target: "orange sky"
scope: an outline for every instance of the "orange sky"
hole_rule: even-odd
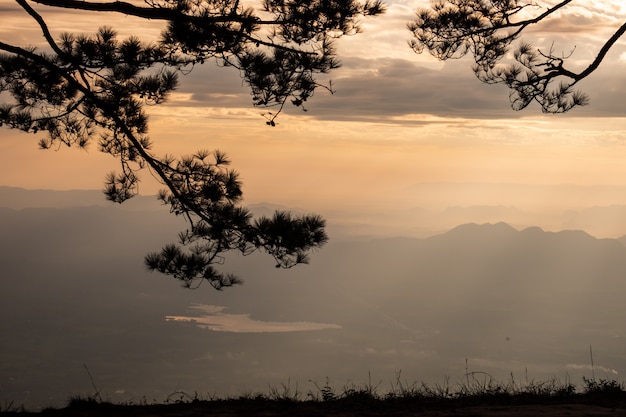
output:
[[[447,203],[409,192],[415,184],[437,182],[541,184],[626,185],[626,126],[623,75],[626,71],[626,44],[622,41],[614,48],[599,71],[581,86],[591,97],[591,105],[562,116],[543,116],[535,106],[518,113],[509,109],[506,89],[481,84],[473,76],[468,59],[441,64],[428,55],[416,55],[406,46],[409,35],[404,26],[422,1],[390,1],[387,15],[364,21],[365,33],[339,41],[337,50],[344,66],[331,75],[336,92],[333,96],[320,90],[312,100],[307,113],[291,108],[279,117],[277,128],[266,127],[261,110],[251,107],[248,91],[234,71],[207,64],[181,79],[181,87],[167,105],[151,108],[150,135],[158,152],[182,154],[215,147],[228,153],[243,179],[245,196],[250,203],[263,201],[296,206],[337,208],[347,204],[365,204],[373,207],[425,206],[441,204],[496,204],[499,198],[506,202],[509,196],[481,196],[469,192]],[[2,129],[0,145],[0,184],[33,188],[70,189],[100,189],[105,174],[118,166],[112,158],[99,154],[94,146],[89,152],[62,149],[58,152],[37,150],[37,137]],[[554,40],[564,49],[575,45],[581,62],[594,54],[601,42],[626,15],[619,1],[577,2],[565,16],[546,25],[544,33],[535,28],[532,35],[539,43]],[[42,42],[36,28],[10,0],[0,0],[3,15],[0,37],[17,42]],[[38,6],[56,33],[74,26],[79,30],[93,30],[94,17],[50,11]],[[102,14],[94,18],[120,28],[122,34],[136,32],[156,34],[159,29],[135,19]],[[145,171],[141,193],[153,193],[158,187]],[[626,198],[618,195],[589,204],[625,204]],[[547,194],[537,205],[568,204]],[[573,22],[581,29],[573,40],[567,24]]]

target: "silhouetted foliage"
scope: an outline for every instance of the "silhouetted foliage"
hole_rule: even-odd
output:
[[[120,159],[121,172],[108,175],[104,191],[109,200],[120,203],[138,194],[139,170],[148,169],[165,187],[159,198],[171,207],[171,212],[187,217],[191,228],[180,235],[180,245],[172,245],[146,257],[147,268],[172,275],[189,285],[199,279],[220,288],[239,282],[236,278],[218,271],[212,266],[223,261],[223,252],[237,249],[245,254],[260,248],[273,256],[281,268],[307,262],[306,252],[327,242],[323,219],[317,216],[295,216],[281,212],[272,217],[253,220],[249,212],[239,205],[242,193],[237,173],[227,168],[229,161],[222,152],[200,152],[190,157],[158,156],[152,153],[144,106],[163,103],[178,84],[180,75],[213,58],[220,65],[237,69],[251,89],[253,105],[278,108],[267,116],[271,126],[286,102],[302,107],[318,87],[331,89],[316,82],[316,76],[338,67],[332,44],[334,38],[359,32],[357,17],[381,14],[384,6],[377,0],[263,0],[257,9],[244,7],[239,0],[145,0],[143,5],[120,2],[97,2],[78,0],[16,0],[17,4],[38,23],[48,47],[43,50],[0,42],[0,95],[8,100],[0,104],[0,125],[30,133],[46,132],[48,136],[40,141],[40,148],[85,147],[95,141],[101,151]],[[165,27],[158,42],[146,42],[135,36],[120,40],[112,27],[103,26],[93,34],[64,33],[58,40],[53,38],[45,20],[32,4],[86,11],[115,13],[164,22]]]
[[[520,39],[522,32],[529,27],[546,19],[573,1],[567,0],[545,7],[536,2],[515,0],[462,0],[433,1],[431,8],[418,10],[416,17],[408,26],[414,37],[411,43],[412,48],[420,54],[425,49],[440,60],[459,58],[469,54],[473,55],[475,62],[473,69],[478,79],[489,84],[504,84],[511,89],[510,98],[513,110],[525,109],[532,101],[537,102],[545,113],[563,113],[575,107],[587,104],[589,100],[587,95],[573,88],[576,84],[597,69],[610,49],[626,31],[626,22],[607,40],[593,61],[583,71],[575,72],[566,68],[565,63],[574,51],[558,55],[552,47],[543,51]],[[519,41],[512,54],[513,63],[502,63],[508,58],[512,43]],[[534,16],[525,19],[529,14]]]

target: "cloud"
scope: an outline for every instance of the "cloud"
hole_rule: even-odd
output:
[[[393,2],[386,15],[364,22],[364,34],[339,41],[338,51],[343,67],[332,75],[337,93],[330,98],[317,96],[311,107],[311,113],[320,118],[384,118],[391,115],[424,114],[482,119],[521,117],[541,111],[532,104],[526,111],[518,112],[511,111],[508,99],[509,91],[506,87],[482,85],[473,75],[471,57],[441,63],[427,53],[419,55],[413,53],[405,42],[411,37],[404,24],[413,18],[414,7]],[[621,23],[624,17],[616,7],[607,9],[606,2],[593,2],[583,7],[573,8],[525,31],[521,39],[531,42],[544,51],[554,45],[556,54],[563,50],[565,55],[575,52],[567,63],[567,68],[576,71],[583,69],[590,64],[604,43],[615,30],[616,22]],[[624,114],[625,106],[619,97],[624,95],[623,86],[624,61],[618,60],[624,45],[617,44],[605,59],[600,68],[579,86],[594,100],[585,113],[576,110],[571,112],[585,117]],[[330,111],[319,110],[318,104]],[[421,2],[420,8],[428,5]]]
[[[431,115],[444,118],[487,119],[519,118],[538,114],[540,109],[532,104],[525,110],[518,112],[511,110],[508,89],[501,85],[486,85],[477,80],[472,70],[472,61],[470,57],[440,63],[429,57],[430,63],[424,63],[424,57],[414,54],[402,58],[371,55],[343,56],[339,51],[339,57],[343,66],[326,76],[320,77],[319,81],[324,84],[332,83],[333,95],[320,88],[306,105],[307,113],[288,104],[285,108],[285,113],[322,120],[347,121],[367,121],[393,123],[402,123],[401,118],[410,115]],[[181,79],[179,94],[166,107],[185,106],[236,109],[257,114],[265,109],[253,107],[248,86],[244,84],[237,70],[230,68],[223,68],[207,63]],[[621,99],[626,93],[626,85],[622,82],[626,61],[620,58],[626,51],[625,46],[617,45],[597,71],[577,86],[591,97],[591,105],[573,110],[570,115],[584,117],[602,117],[622,115],[626,111],[626,103]],[[598,49],[590,44],[578,44],[570,62],[576,70],[584,68],[590,63]],[[571,42],[558,42],[564,48],[572,46]]]
[[[142,40],[149,41],[156,40],[165,26],[163,22],[161,22],[113,13],[81,11],[56,7],[47,7],[39,5],[33,5],[34,9],[42,16],[55,39],[63,32],[92,34],[100,27],[109,26],[118,32],[120,37],[126,37],[132,35],[140,35]],[[23,9],[6,0],[0,0],[0,12],[3,16],[3,24],[0,30],[0,39],[5,42],[13,42],[20,46],[33,45],[40,47],[47,47],[39,26]]]
[[[510,110],[502,88],[487,86],[477,81],[467,63],[460,67],[458,62],[445,63],[441,70],[430,69],[411,61],[396,59],[371,59],[367,60],[349,59],[346,63],[346,73],[334,83],[336,92],[332,97],[326,96],[316,97],[316,102],[310,107],[313,113],[322,117],[344,118],[359,117],[376,120],[385,120],[390,117],[411,114],[428,114],[440,116],[460,116],[474,118],[490,118],[511,117]]]
[[[568,369],[580,371],[588,371],[599,370],[608,374],[619,375],[618,371],[614,369],[599,365],[594,365],[593,367],[589,364],[579,364],[571,363],[566,365],[567,370]]]
[[[249,314],[238,314],[224,313],[226,307],[207,305],[194,305],[189,309],[198,310],[204,313],[197,316],[166,316],[167,321],[186,323],[191,323],[205,329],[222,332],[251,333],[309,331],[331,329],[338,329],[342,327],[335,324],[308,322],[303,321],[295,322],[261,321],[252,319]]]
[[[355,36],[343,37],[336,42],[338,57],[343,66],[327,75],[319,76],[319,82],[326,83],[332,79],[335,93],[331,95],[320,89],[308,104],[307,116],[322,120],[363,120],[402,123],[399,118],[407,115],[418,114],[475,119],[517,118],[540,112],[537,107],[531,105],[526,111],[516,112],[510,109],[507,87],[485,85],[476,79],[471,68],[471,57],[454,61],[440,62],[426,53],[419,55],[412,52],[407,43],[411,36],[405,24],[413,18],[415,8],[428,6],[428,2],[396,1],[389,3],[387,13],[379,17],[362,19],[363,32]],[[556,49],[568,52],[575,47],[575,53],[570,60],[576,69],[586,67],[613,30],[611,26],[624,18],[616,6],[607,8],[596,2],[582,8],[569,8],[567,12],[531,28],[523,37],[539,47],[549,48],[553,41]],[[253,108],[249,90],[237,69],[220,67],[213,61],[208,61],[181,78],[181,85],[166,107],[173,115],[178,107],[201,107],[239,109],[224,116],[241,117],[241,110],[254,110],[257,115],[262,110]],[[575,114],[583,117],[623,115],[626,110],[626,105],[622,99],[626,91],[623,79],[626,62],[620,58],[626,51],[626,46],[619,44],[614,47],[599,69],[579,86],[591,96],[592,103],[588,108],[573,110]],[[78,13],[52,8],[40,8],[55,35],[65,30],[92,32],[100,25],[107,24],[120,30],[120,36],[141,32],[148,40],[156,38],[163,24],[109,13]],[[0,32],[1,38],[23,44],[30,42],[43,45],[40,29],[23,11],[5,0],[0,0],[0,9],[6,10],[10,17]],[[288,105],[284,111],[301,116],[303,112]]]
[[[607,26],[614,24],[615,19],[605,15],[599,14],[598,11],[592,11],[588,9],[580,9],[567,13],[562,13],[543,21],[536,27],[531,26],[526,33],[533,33],[554,34],[565,33],[571,37],[573,33],[579,38],[588,36],[596,32],[603,32],[607,30]]]

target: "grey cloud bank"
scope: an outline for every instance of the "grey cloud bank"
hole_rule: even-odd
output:
[[[364,32],[354,37],[345,37],[337,41],[338,54],[342,67],[319,79],[326,82],[332,78],[335,92],[332,96],[320,89],[307,106],[307,117],[328,120],[366,120],[389,121],[391,117],[412,114],[427,114],[445,117],[461,117],[471,119],[492,119],[525,117],[540,114],[540,109],[532,104],[522,112],[512,111],[508,99],[509,91],[506,87],[483,85],[473,74],[471,57],[439,63],[426,52],[420,55],[412,53],[407,43],[411,36],[405,24],[414,17],[413,6],[391,1],[386,15],[364,20]],[[556,55],[572,56],[566,61],[568,69],[581,70],[591,63],[623,17],[606,7],[588,12],[595,5],[586,5],[582,8],[568,7],[565,13],[528,29],[523,39],[544,50],[554,47]],[[570,116],[587,117],[602,117],[619,116],[626,113],[626,105],[622,99],[626,92],[623,81],[626,47],[625,42],[618,42],[611,49],[597,71],[577,86],[592,98],[589,106],[573,110]],[[238,72],[231,68],[219,68],[211,62],[197,68],[183,80],[180,91],[193,93],[191,105],[198,106],[250,108],[251,98]],[[217,92],[230,94],[222,97],[209,96],[195,93],[206,90],[209,85]],[[292,114],[301,114],[301,110],[286,106],[285,110]],[[429,2],[422,2],[421,7],[426,7]]]
[[[330,96],[320,89],[309,105],[307,116],[327,120],[370,120],[389,121],[390,117],[411,114],[429,114],[446,117],[460,117],[483,119],[514,118],[538,114],[539,109],[533,106],[522,112],[514,112],[509,108],[507,88],[483,85],[472,74],[470,58],[439,63],[427,55],[418,55],[411,53],[407,44],[410,34],[404,25],[413,18],[414,4],[390,2],[388,14],[376,18],[364,20],[364,33],[338,41],[339,59],[344,66],[328,75],[334,82],[336,94]],[[598,52],[603,42],[611,33],[610,26],[623,17],[607,8],[599,8],[592,14],[581,12],[592,7],[588,5],[580,10],[572,6],[571,12],[532,28],[528,38],[539,46],[550,47],[552,41],[567,55],[573,50],[572,61],[582,68],[590,63]],[[203,107],[250,108],[252,103],[248,89],[236,69],[219,67],[211,60],[183,77],[179,92],[189,94],[190,98],[168,104],[171,108],[184,105]],[[582,117],[620,116],[626,113],[626,105],[622,99],[625,93],[623,79],[626,62],[622,57],[626,51],[626,44],[622,41],[613,47],[598,70],[586,80],[580,83],[580,88],[591,96],[591,105],[583,109],[576,109],[571,114]],[[17,6],[3,2],[0,7],[10,15],[9,23],[26,16]],[[44,42],[36,26],[31,22],[34,40]],[[64,24],[71,20],[71,14],[52,10],[46,11],[65,16]],[[7,30],[4,34],[9,40],[18,35],[15,30]],[[285,111],[300,115],[300,110],[287,106]],[[128,29],[127,21],[119,29]],[[117,25],[114,18],[109,24]],[[422,7],[429,2],[421,2]]]
[[[392,117],[416,114],[425,114],[443,117],[460,117],[470,119],[497,119],[526,117],[541,114],[539,108],[531,104],[527,109],[518,112],[511,110],[508,98],[509,90],[503,86],[485,85],[475,78],[471,68],[471,58],[446,62],[438,69],[429,68],[420,63],[417,58],[413,61],[404,59],[375,57],[348,57],[342,59],[343,67],[333,73],[325,81],[332,80],[333,95],[321,89],[307,105],[307,113],[287,105],[284,111],[290,114],[324,120],[362,120],[390,122]],[[230,108],[251,108],[251,99],[246,87],[235,70],[231,68],[221,68],[208,63],[198,68],[182,80],[179,92],[192,94],[191,100],[165,104],[173,109],[178,106],[203,106]],[[621,98],[625,95],[623,76],[624,61],[618,59],[621,49],[617,47],[600,69],[578,86],[591,97],[590,105],[571,111],[569,117],[606,117],[626,114],[626,105]],[[208,84],[216,86],[221,95],[196,93],[207,89]]]

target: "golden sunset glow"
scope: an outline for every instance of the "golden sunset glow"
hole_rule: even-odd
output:
[[[181,79],[181,86],[166,105],[150,108],[150,133],[156,153],[189,154],[199,149],[221,149],[231,157],[234,169],[241,173],[247,202],[266,201],[315,209],[334,208],[353,203],[398,207],[408,205],[491,204],[496,196],[458,196],[458,201],[428,202],[428,196],[412,195],[409,191],[414,184],[445,182],[461,183],[570,184],[587,186],[626,185],[625,145],[626,125],[622,77],[626,64],[622,58],[626,49],[623,41],[616,45],[597,74],[581,87],[592,97],[591,105],[564,116],[542,116],[534,106],[517,113],[508,108],[506,89],[482,85],[472,76],[469,59],[442,63],[426,55],[415,55],[406,44],[409,35],[404,26],[417,7],[425,7],[429,2],[390,2],[385,16],[363,20],[364,33],[337,41],[342,67],[331,75],[335,94],[319,90],[305,112],[289,108],[279,118],[275,129],[264,125],[263,110],[251,107],[246,88],[235,71],[206,64]],[[106,172],[116,169],[116,162],[100,155],[94,144],[88,152],[61,149],[57,152],[36,150],[36,137],[3,130],[0,146],[0,176],[3,184],[30,188],[75,189],[98,189]],[[591,2],[546,25],[545,40],[569,35],[566,23],[583,15],[583,28],[577,26],[576,51],[586,60],[594,54],[607,32],[624,18],[621,2]],[[46,18],[56,34],[66,30],[94,30],[99,24],[113,25],[123,37],[137,30],[150,37],[158,37],[159,25],[134,19],[104,14],[97,22],[92,15],[55,11]],[[22,41],[26,35],[33,44],[43,45],[36,26],[8,0],[4,0],[7,25],[0,29],[2,36]],[[145,173],[141,193],[153,193],[160,187]],[[616,199],[604,203],[622,203],[622,196],[612,196]],[[561,203],[546,197],[545,205]]]
[[[358,400],[371,391],[395,401],[401,391],[414,395],[414,387],[435,387],[447,400],[449,381],[465,395],[480,385],[499,398],[525,384],[537,392],[565,381],[548,403],[574,392],[570,383],[614,389],[606,380],[623,380],[626,307],[626,37],[615,43],[593,74],[574,86],[588,95],[591,102],[564,114],[543,114],[537,102],[518,112],[511,109],[510,92],[503,84],[485,85],[474,75],[472,56],[441,62],[428,53],[415,54],[407,24],[430,0],[388,0],[386,14],[361,19],[363,32],[335,40],[340,67],[318,77],[320,85],[303,109],[288,103],[274,121],[275,108],[254,107],[250,89],[236,68],[209,61],[181,72],[178,87],[163,104],[145,106],[153,157],[139,153],[162,177],[147,169],[138,170],[141,179],[136,196],[132,174],[127,187],[110,186],[108,198],[133,197],[119,205],[106,200],[102,190],[108,174],[122,169],[120,161],[98,150],[98,137],[85,148],[37,149],[46,133],[26,134],[0,126],[0,411],[20,410],[21,403],[35,409],[68,405],[68,397],[144,406],[162,401],[178,404],[171,393],[196,393],[196,398],[260,398],[255,395],[269,386],[273,396],[290,405],[290,382],[302,400],[328,393],[328,379]],[[571,1],[545,21],[527,27],[521,38],[572,71],[583,71],[626,19],[626,2],[620,0]],[[163,29],[163,23],[105,12],[75,12],[26,0],[43,18],[57,39],[64,31],[95,33],[103,25],[117,30],[119,38],[135,36],[154,43]],[[46,51],[42,30],[15,0],[0,0],[0,41]],[[102,107],[104,119],[126,124],[143,135],[143,119],[120,99],[119,90],[105,87],[106,100],[89,90],[59,111],[81,113],[91,101]],[[197,165],[175,166],[175,158],[201,151],[224,151],[240,176],[246,212],[232,208],[240,193],[231,176],[215,175],[212,156]],[[507,2],[522,5],[528,18],[559,0]],[[156,178],[167,178],[176,202],[164,207],[155,196],[163,186]],[[50,128],[25,122],[5,110],[2,117],[27,128]],[[0,93],[0,103],[11,102],[7,93]],[[143,88],[151,98],[157,87]],[[241,1],[257,7],[261,0]],[[362,380],[370,391],[358,391]],[[504,382],[505,392],[491,382]]]

